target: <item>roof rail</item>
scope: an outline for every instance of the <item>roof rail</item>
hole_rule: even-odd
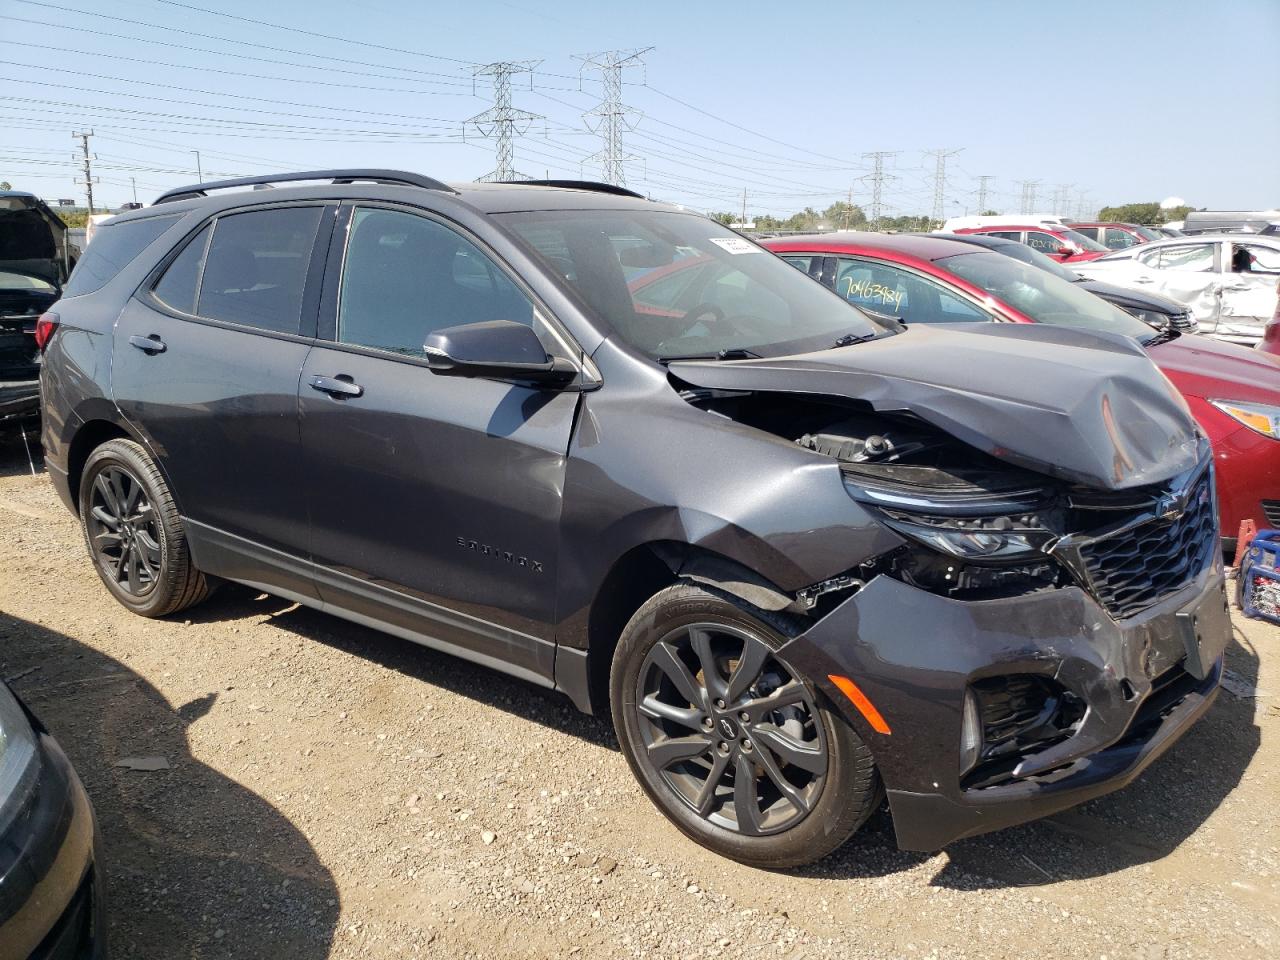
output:
[[[644,195],[621,186],[601,182],[565,179],[534,179],[536,180],[498,181],[510,185],[537,186],[590,191],[641,199],[647,199]]]
[[[254,176],[194,184],[167,191],[155,200],[156,204],[207,196],[209,191],[239,187],[253,186],[269,187],[273,184],[313,180],[329,180],[335,184],[349,184],[358,181],[410,186],[456,193],[451,187],[433,178],[410,172],[386,169],[371,169],[358,168],[324,170]]]

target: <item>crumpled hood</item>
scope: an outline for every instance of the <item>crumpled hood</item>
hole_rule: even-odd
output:
[[[908,411],[967,444],[1012,464],[1096,488],[1121,489],[1164,481],[1192,467],[1197,461],[1197,428],[1183,399],[1134,341],[1122,337],[1048,325],[976,323],[909,327],[905,332],[865,344],[792,356],[757,360],[671,362],[669,372],[676,377],[698,387],[839,396],[867,402],[877,411]]]

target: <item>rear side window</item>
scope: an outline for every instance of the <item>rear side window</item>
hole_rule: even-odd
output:
[[[173,260],[153,290],[154,296],[168,306],[183,313],[194,314],[200,276],[211,228],[207,225],[187,244],[177,258]]]
[[[64,290],[64,295],[70,297],[93,293],[102,287],[131,262],[147,247],[179,219],[181,214],[133,220],[101,226],[96,230],[94,238],[78,261]]]
[[[298,334],[303,293],[313,245],[323,208],[316,206],[254,211],[224,216],[215,221],[198,289],[197,316],[283,333]]]
[[[1021,242],[1021,231],[989,231],[985,235],[997,238]]]

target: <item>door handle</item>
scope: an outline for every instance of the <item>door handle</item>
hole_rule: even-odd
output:
[[[1139,276],[1134,278],[1133,282],[1141,284],[1148,284],[1154,282],[1152,278]]]
[[[1228,285],[1223,288],[1228,291],[1244,292],[1251,289],[1248,285]]]
[[[337,399],[348,398],[357,398],[363,395],[363,387],[354,383],[348,375],[339,375],[335,377],[316,376],[310,377],[309,384],[313,389],[330,395]]]
[[[149,355],[153,355],[165,352],[168,347],[156,333],[146,337],[138,335],[129,336],[129,342],[131,346],[141,350]]]

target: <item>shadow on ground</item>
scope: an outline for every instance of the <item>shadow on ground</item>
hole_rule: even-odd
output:
[[[1260,730],[1253,721],[1253,701],[1238,701],[1225,690],[1210,713],[1136,782],[1117,793],[1035,823],[956,843],[947,848],[947,863],[933,879],[935,885],[960,889],[1038,885],[1101,875],[1164,858],[1196,831],[1236,786],[1260,744]],[[272,613],[273,624],[309,640],[324,643],[365,660],[596,745],[618,749],[609,720],[581,715],[559,694],[337,618],[232,585],[187,615],[204,622]],[[841,850],[801,875],[852,878],[881,876],[907,870],[929,859],[928,855],[898,851],[888,811],[882,810]],[[1244,683],[1257,684],[1258,653],[1238,629],[1227,653],[1227,668]]]
[[[102,843],[112,956],[153,959],[215,956],[266,957],[317,960],[328,956],[339,912],[337,885],[302,833],[268,801],[191,756],[186,731],[212,707],[215,694],[180,705],[169,705],[153,687],[123,664],[61,634],[0,612],[0,672],[63,745],[95,805]],[[165,756],[172,769],[143,773],[113,766],[124,757]]]

